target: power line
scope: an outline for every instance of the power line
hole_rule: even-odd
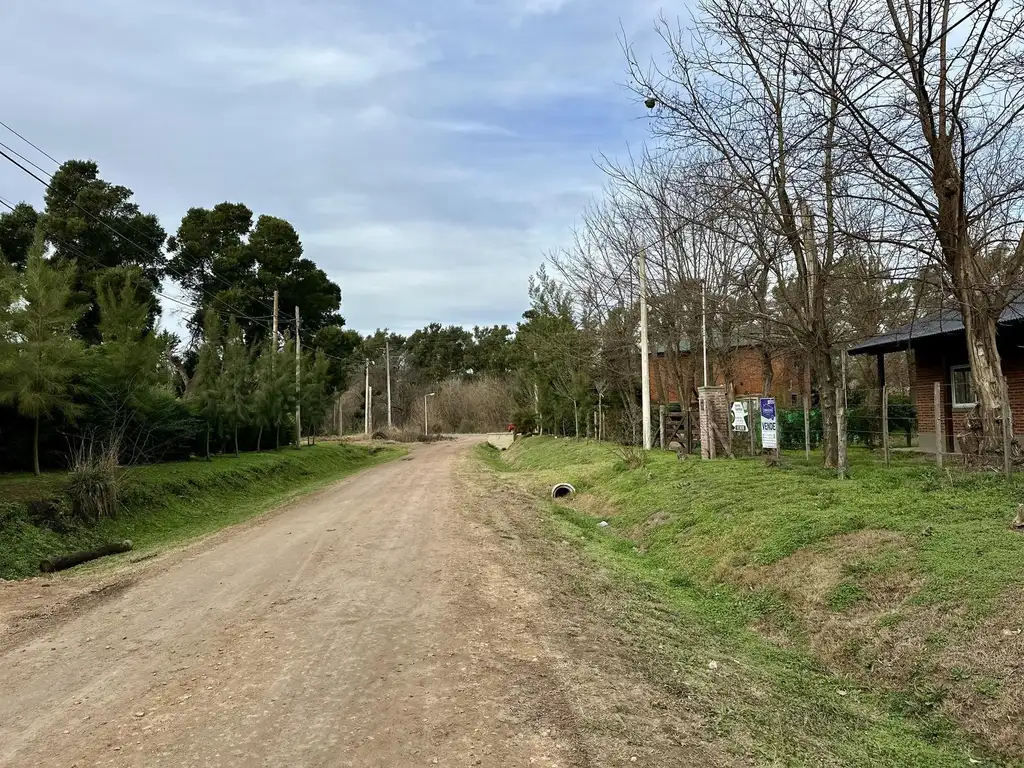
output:
[[[57,160],[28,139],[5,123],[0,120],[0,126],[1,126],[16,136],[24,142],[53,162],[54,164],[59,166],[61,164]]]

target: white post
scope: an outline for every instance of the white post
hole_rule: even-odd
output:
[[[387,391],[387,401],[388,423],[389,430],[393,428],[392,413],[391,377],[390,357],[389,348],[389,341],[386,340]]]
[[[278,316],[279,294],[278,290],[275,289],[273,299],[273,312],[272,329],[273,349],[277,351],[278,327]]]
[[[369,425],[368,433],[372,434],[373,425],[372,404],[373,390],[372,385],[369,389],[367,408],[368,418],[368,427]]]
[[[707,336],[706,311],[706,281],[702,278],[701,283],[702,313],[702,340],[703,362],[703,384],[705,387],[709,386],[709,373],[707,345],[708,347]]]
[[[435,396],[436,393],[430,393],[424,395],[424,434],[429,436],[429,431],[427,409],[428,398]]]
[[[366,359],[365,364],[364,408],[364,432],[368,438],[370,434],[370,396],[369,373],[369,359]]]
[[[642,374],[642,407],[643,449],[648,450],[652,449],[650,379],[648,325],[646,274],[646,254],[642,249],[639,254],[640,327],[641,337]]]
[[[296,449],[301,448],[301,438],[302,434],[301,423],[301,350],[300,323],[300,311],[297,305],[295,309],[296,359],[296,403],[295,412],[296,434]]]

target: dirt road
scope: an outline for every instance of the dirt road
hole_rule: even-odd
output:
[[[568,617],[552,615],[533,565],[516,552],[514,535],[483,519],[467,440],[415,449],[410,456],[340,482],[259,521],[232,529],[194,546],[112,574],[0,586],[0,740],[0,766],[540,766],[677,764],[672,756],[592,731],[618,690],[631,689],[638,701],[651,698],[636,683],[596,666],[586,650],[596,648],[593,636],[577,648],[583,630]]]

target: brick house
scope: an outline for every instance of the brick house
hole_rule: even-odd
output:
[[[963,323],[959,311],[947,310],[930,318],[918,320],[890,332],[855,345],[848,350],[849,355],[876,355],[880,386],[885,384],[885,354],[910,351],[912,359],[912,401],[917,409],[919,445],[922,450],[934,451],[936,447],[934,393],[935,382],[941,383],[941,417],[943,421],[944,452],[959,451],[955,436],[963,431],[964,418],[975,404]],[[1024,299],[1020,299],[1004,310],[997,325],[997,342],[1009,393],[1012,425],[1024,425]]]
[[[732,386],[731,396],[739,398],[765,395],[761,391],[763,382],[761,349],[756,342],[739,342],[732,347],[729,363],[731,371],[731,380],[726,382],[723,371],[713,369],[712,385]],[[674,373],[664,345],[659,345],[651,355],[650,365],[651,389],[651,402],[656,405],[677,405],[681,403]],[[773,377],[772,392],[767,394],[776,398],[780,408],[792,407],[798,402],[802,392],[801,379],[798,372],[801,368],[787,357],[781,356],[772,359]],[[688,341],[682,341],[679,346],[680,363],[689,367],[700,378],[703,363],[700,348],[693,349]],[[696,407],[696,397],[691,393],[687,404]],[[661,391],[665,392],[664,403],[661,397]]]

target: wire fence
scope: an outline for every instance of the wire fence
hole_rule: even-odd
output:
[[[977,405],[968,373],[953,369],[948,380],[921,379],[908,387],[882,385],[836,389],[835,420],[826,425],[818,393],[795,398],[798,404],[774,410],[774,423],[769,426],[776,437],[767,448],[759,397],[742,396],[671,412],[659,408],[655,440],[662,447],[709,458],[762,455],[773,450],[815,452],[828,442],[835,444],[843,472],[843,458],[851,448],[888,466],[896,457],[934,462],[938,467],[959,466],[971,469],[1002,471],[1006,476],[1024,470],[1024,450],[1013,425],[1024,424],[1024,397],[1018,405],[1012,402],[1012,388],[1007,390],[1002,411],[986,423]],[[711,423],[706,431],[701,428],[702,419]]]

